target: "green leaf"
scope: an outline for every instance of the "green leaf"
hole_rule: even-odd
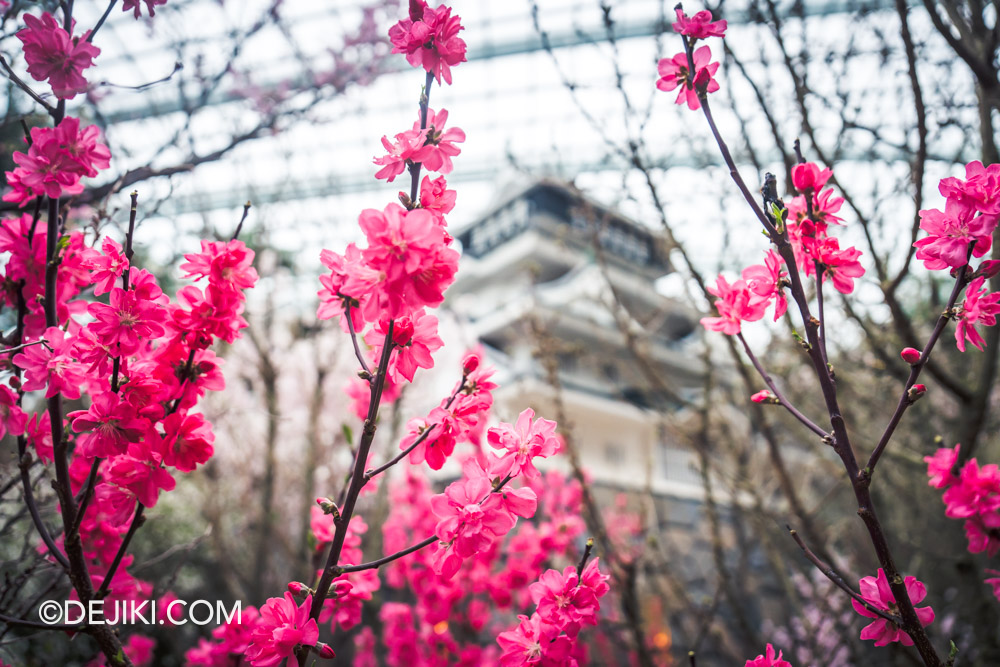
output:
[[[342,425],[342,433],[345,439],[349,445],[353,446],[353,434],[352,430],[348,424],[344,423]]]

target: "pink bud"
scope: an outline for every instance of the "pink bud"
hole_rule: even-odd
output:
[[[316,646],[318,654],[321,659],[333,659],[336,655],[334,651],[328,644],[322,643],[318,643]]]
[[[396,346],[405,347],[411,343],[414,333],[414,326],[411,318],[407,317],[396,321],[393,330],[393,341]]]
[[[21,385],[21,379],[16,376],[12,376],[9,381],[11,388],[15,390],[15,391],[19,389]]]
[[[776,397],[768,390],[763,390],[756,393],[751,396],[751,401],[757,403],[762,403],[776,401]]]
[[[987,279],[990,279],[1000,273],[1000,260],[986,260],[981,263],[976,273],[976,277],[983,276]]]
[[[924,395],[927,390],[926,386],[923,384],[915,384],[908,390],[907,395],[910,401],[914,402]]]
[[[465,375],[469,375],[477,369],[480,363],[479,357],[474,353],[469,353],[463,360],[463,372]]]
[[[921,352],[914,348],[908,347],[901,350],[901,358],[908,363],[912,365],[917,363],[921,357]]]
[[[305,589],[304,585],[299,582],[290,582],[287,586],[288,590],[294,595],[298,595]]]
[[[829,169],[820,170],[816,164],[812,163],[803,163],[797,165],[792,168],[792,182],[795,189],[800,192],[804,192],[809,189],[818,190],[822,188],[830,177],[832,173]]]
[[[335,513],[337,511],[337,507],[335,503],[328,498],[321,497],[316,499],[316,502],[323,511],[327,515]]]

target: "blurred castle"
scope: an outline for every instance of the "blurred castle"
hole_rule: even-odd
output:
[[[512,192],[458,235],[464,253],[458,279],[448,293],[447,305],[485,347],[491,363],[498,368],[495,415],[511,420],[527,405],[541,416],[557,420],[570,432],[581,463],[596,485],[623,490],[651,490],[655,496],[694,499],[702,497],[701,481],[690,452],[673,441],[663,415],[676,415],[699,391],[699,361],[691,356],[690,343],[696,335],[696,316],[688,306],[657,293],[654,281],[671,272],[663,236],[590,200],[568,184],[542,180]]]

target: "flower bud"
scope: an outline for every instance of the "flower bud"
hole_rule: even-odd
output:
[[[322,643],[317,643],[316,645],[317,653],[321,659],[333,659],[336,655],[334,651],[328,644]]]
[[[917,363],[921,357],[921,352],[915,348],[907,347],[901,351],[900,355],[903,360],[912,365]]]
[[[299,582],[294,581],[287,584],[287,588],[293,595],[298,596],[311,591],[306,585]]]
[[[337,507],[335,503],[328,498],[321,497],[316,499],[317,504],[323,511],[325,515],[334,514],[338,512]]]
[[[915,384],[907,391],[907,396],[910,402],[914,402],[924,395],[927,390],[926,386],[923,384]]]
[[[777,399],[772,392],[765,390],[761,390],[750,397],[750,401],[757,403],[776,403]]]
[[[12,376],[9,380],[9,383],[12,389],[17,390],[21,387],[21,382],[20,378],[16,376]]]
[[[1000,273],[1000,260],[986,260],[981,263],[974,277],[978,277],[982,276],[989,280]]]
[[[468,375],[475,371],[479,367],[480,361],[479,356],[474,353],[468,353],[463,360],[463,374]]]

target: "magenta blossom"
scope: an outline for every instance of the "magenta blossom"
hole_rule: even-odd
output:
[[[716,285],[707,288],[710,293],[718,297],[714,304],[719,313],[720,317],[709,317],[701,318],[700,323],[707,329],[724,333],[730,335],[740,334],[742,322],[750,322],[760,320],[763,316],[768,304],[768,299],[751,292],[745,280],[738,280],[731,284],[720,274],[717,279]]]
[[[88,84],[81,72],[93,65],[93,59],[100,54],[100,50],[87,40],[89,32],[80,37],[72,37],[59,25],[51,14],[46,12],[39,18],[27,13],[23,14],[26,27],[15,35],[22,41],[25,59],[28,64],[28,73],[37,81],[48,80],[56,97],[60,99],[72,99],[78,94],[87,90]]]
[[[411,66],[420,67],[433,74],[438,82],[452,83],[451,67],[466,61],[466,43],[457,35],[463,28],[460,17],[451,15],[452,8],[442,5],[436,8],[429,7],[424,0],[413,0],[410,4],[410,18],[399,22],[389,30],[389,37],[393,46],[392,53],[403,53]]]
[[[985,342],[975,327],[976,324],[993,327],[996,323],[996,317],[1000,310],[1000,293],[987,293],[984,286],[985,278],[981,276],[975,279],[967,286],[963,303],[956,311],[957,325],[955,335],[957,348],[964,353],[966,340],[970,342],[979,350],[983,349]]]
[[[690,72],[688,59],[686,53],[680,53],[669,59],[661,59],[658,64],[658,71],[661,77],[656,84],[657,88],[664,91],[671,91],[679,87],[681,88],[676,99],[676,104],[687,103],[690,110],[698,110],[701,105],[698,90],[702,89],[707,93],[715,92],[720,89],[719,83],[712,78],[720,66],[720,63],[710,63],[711,53],[709,46],[705,45],[695,50],[692,57],[695,70],[694,77]]]
[[[682,9],[678,5],[675,9],[677,21],[671,25],[675,32],[696,39],[703,39],[709,37],[724,37],[727,26],[727,20],[714,21],[711,12],[704,10],[697,12],[690,18],[685,15]]]
[[[861,616],[876,619],[862,630],[860,636],[862,640],[874,639],[876,646],[885,646],[892,642],[898,641],[907,646],[913,646],[913,640],[895,624],[880,617],[867,609],[856,600],[852,600],[853,607]],[[898,608],[887,578],[883,570],[879,568],[876,577],[866,576],[859,583],[861,597],[872,606],[892,614],[898,614]],[[909,576],[904,579],[905,590],[914,606],[926,597],[926,587],[913,576]],[[923,607],[914,609],[922,626],[928,626],[934,619],[935,615],[932,607]]]
[[[244,655],[253,667],[270,667],[291,656],[297,645],[314,646],[318,639],[318,626],[315,619],[310,618],[309,612],[313,597],[308,594],[301,605],[296,605],[292,592],[286,592],[283,598],[270,598],[260,610],[260,619],[253,631],[251,642]]]
[[[774,647],[768,643],[764,654],[758,655],[755,659],[746,661],[744,667],[792,667],[792,665],[782,657],[782,651],[779,650],[776,657]]]
[[[539,476],[533,462],[534,457],[546,458],[556,453],[561,447],[555,432],[557,426],[556,422],[540,418],[532,422],[534,411],[528,407],[520,414],[515,425],[504,423],[489,430],[487,436],[489,444],[494,448],[506,450],[494,468],[495,474],[504,477],[508,475],[515,477],[523,473],[529,480]]]

